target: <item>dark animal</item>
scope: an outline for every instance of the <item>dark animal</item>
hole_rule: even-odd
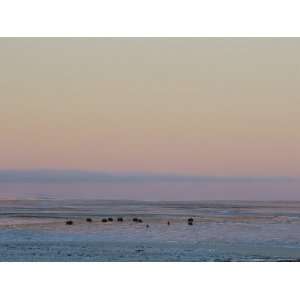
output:
[[[113,222],[113,218],[111,217],[109,217],[108,220],[109,222]]]
[[[118,217],[117,220],[119,222],[123,222],[123,218],[122,217]]]
[[[146,228],[149,228],[150,227],[148,223],[146,226]]]
[[[138,222],[138,217],[137,219],[136,217],[132,219],[134,223],[135,222]]]
[[[137,223],[138,222],[139,223],[143,223],[143,220],[142,219],[138,219]]]
[[[91,218],[86,218],[86,222],[90,222],[88,223],[92,222],[92,219]]]
[[[107,221],[106,217],[105,219],[104,217],[102,220],[103,223],[106,223]]]
[[[72,220],[68,220],[67,222],[66,220],[66,225],[73,225],[73,221]]]
[[[194,218],[193,220],[193,218],[189,218],[188,221],[188,225],[193,225]]]
[[[170,221],[169,222],[168,220],[167,225],[170,225]]]

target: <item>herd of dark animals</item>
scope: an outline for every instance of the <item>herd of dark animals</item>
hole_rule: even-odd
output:
[[[104,218],[101,220],[103,223],[112,222],[115,220],[111,217],[107,217],[109,218]],[[136,223],[143,223],[143,220],[139,218],[135,217],[131,220]],[[193,225],[194,219],[192,218],[188,218],[187,222],[189,226],[190,225]],[[72,225],[75,223],[71,220],[67,220],[65,224],[68,225]],[[122,217],[118,217],[117,220],[117,222],[123,222],[124,220]],[[91,223],[93,221],[92,218],[86,218],[86,222]],[[151,226],[148,224],[147,223],[146,228],[148,228]],[[168,220],[167,225],[170,226],[170,221],[169,222]]]

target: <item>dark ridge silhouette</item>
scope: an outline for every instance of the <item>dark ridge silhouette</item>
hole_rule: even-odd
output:
[[[103,218],[102,221],[103,223],[107,223],[107,219],[105,218]]]
[[[90,218],[86,218],[86,222],[92,222],[92,219]]]
[[[111,217],[109,217],[108,220],[109,222],[113,222],[113,218]]]
[[[123,218],[122,217],[118,217],[117,220],[119,222],[123,222]]]
[[[65,224],[68,225],[73,225],[73,221],[72,220],[68,220],[68,222],[67,220]]]

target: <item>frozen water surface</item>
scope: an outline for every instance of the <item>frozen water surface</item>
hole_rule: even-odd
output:
[[[0,261],[7,261],[296,261],[300,260],[300,202],[240,202],[236,201],[202,202],[139,202],[135,201],[55,200],[20,200],[16,201],[0,201]],[[104,223],[100,220],[106,217],[113,217],[115,221]],[[188,225],[186,220],[190,217],[194,217],[194,225]],[[131,220],[135,217],[142,219],[144,223],[136,223]],[[120,223],[115,220],[121,215],[125,221]],[[65,225],[66,220],[73,220],[74,225]],[[92,217],[93,223],[86,223],[86,217]]]

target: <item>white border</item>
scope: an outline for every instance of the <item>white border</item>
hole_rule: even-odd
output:
[[[32,300],[39,299],[51,300],[64,299],[141,299],[145,300],[164,299],[241,299],[245,300],[262,299],[296,299],[296,295],[299,295],[298,286],[300,271],[300,264],[282,263],[47,263],[2,263],[0,265],[1,299],[28,299]]]
[[[299,18],[300,2],[295,0],[186,0],[79,0],[0,0],[0,36],[114,36],[133,36],[137,37],[144,36],[257,36],[300,36],[300,23]]]

